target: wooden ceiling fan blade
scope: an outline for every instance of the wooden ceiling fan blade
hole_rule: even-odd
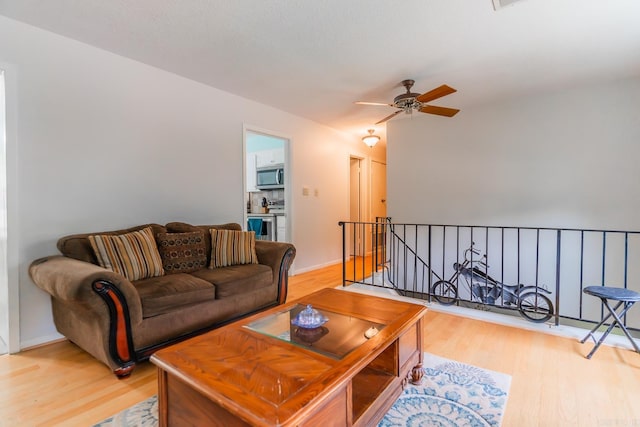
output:
[[[404,111],[402,110],[398,110],[390,115],[375,123],[377,125],[387,121],[392,118],[396,116],[398,114]]]
[[[442,85],[430,91],[416,97],[416,100],[422,103],[425,103],[439,98],[456,92],[457,90],[452,88],[447,85]]]
[[[393,104],[386,103],[370,102],[360,101],[354,102],[355,104],[364,105],[385,106],[393,106]]]
[[[425,113],[432,114],[449,117],[452,117],[457,114],[460,110],[458,109],[444,107],[425,105],[418,111]]]

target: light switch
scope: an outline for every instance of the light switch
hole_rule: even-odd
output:
[[[309,187],[305,186],[303,186],[302,191],[302,195],[305,196],[309,196]]]

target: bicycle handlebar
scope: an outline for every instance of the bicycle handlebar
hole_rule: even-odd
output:
[[[473,243],[472,246],[464,251],[464,255],[465,259],[469,260],[468,255],[469,252],[471,252],[477,255],[480,255],[480,251],[477,250],[473,248]]]
[[[471,252],[476,255],[480,255],[481,252],[473,248],[473,247],[475,243],[473,242],[472,242],[470,247],[464,251],[464,257],[466,261],[477,263],[481,265],[481,266],[485,268],[489,268],[489,267],[484,260],[487,258],[486,254],[482,256],[480,260],[473,260],[469,258],[468,254]]]

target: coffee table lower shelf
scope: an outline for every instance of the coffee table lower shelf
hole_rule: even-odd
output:
[[[369,368],[365,368],[360,373],[356,375],[352,381],[352,412],[354,422],[358,422],[375,401],[380,398],[381,393],[388,389],[392,384],[396,378],[394,375],[384,372]]]

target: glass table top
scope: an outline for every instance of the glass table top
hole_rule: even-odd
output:
[[[296,304],[287,310],[264,317],[244,326],[249,329],[293,344],[333,358],[340,359],[375,335],[384,328],[384,324],[367,321],[359,318],[321,309],[315,309],[329,320],[321,326],[316,328],[302,328],[291,323],[301,311],[305,309],[306,305]]]

